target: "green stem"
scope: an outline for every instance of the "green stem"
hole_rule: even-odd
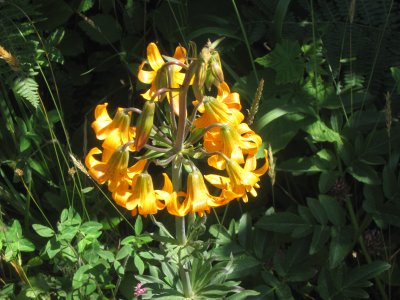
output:
[[[172,181],[175,191],[180,191],[182,184],[182,163],[181,156],[177,155],[172,164]],[[185,265],[180,262],[179,267],[179,272],[183,287],[184,296],[188,298],[192,296],[192,288],[189,274],[189,270],[185,266]],[[184,248],[187,241],[185,223],[185,217],[175,216],[176,234],[176,238],[179,244]]]
[[[368,251],[365,245],[364,240],[361,234],[360,227],[357,220],[353,207],[350,202],[348,198],[345,202],[346,202],[346,206],[348,211],[359,243],[361,248],[361,253],[362,251],[363,255],[368,263],[369,265],[372,261],[372,259],[368,252]],[[381,295],[381,299],[386,300],[388,300],[385,290],[379,278],[375,276],[375,282],[378,288]]]
[[[179,112],[177,132],[177,136],[175,141],[174,150],[177,154],[172,164],[172,181],[174,189],[177,193],[182,189],[182,157],[180,152],[182,151],[185,135],[187,119],[187,95],[191,79],[193,76],[196,69],[196,63],[194,62],[189,67],[186,73],[179,95]],[[184,296],[189,298],[193,295],[188,266],[187,268],[184,263],[180,262],[179,267],[179,272],[183,288]],[[176,238],[184,251],[184,249],[187,241],[185,223],[185,218],[177,216],[175,219],[176,229]]]

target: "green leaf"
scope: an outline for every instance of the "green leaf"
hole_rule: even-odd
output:
[[[264,230],[282,233],[292,233],[296,228],[302,227],[306,229],[312,226],[297,215],[289,212],[283,212],[267,216],[263,216],[256,224],[255,226]]]
[[[100,14],[92,16],[89,20],[79,22],[79,25],[82,29],[92,40],[101,44],[106,44],[115,42],[119,40],[121,36],[121,29],[119,25],[113,17],[109,15]]]
[[[327,215],[324,210],[322,206],[317,199],[311,198],[307,198],[307,204],[310,209],[310,210],[314,217],[318,222],[318,223],[322,225],[326,225],[328,221],[328,219]]]
[[[353,237],[353,231],[351,227],[347,226],[339,229],[332,227],[331,230],[331,240],[329,252],[329,256],[328,261],[330,269],[336,268],[346,257],[353,248],[354,244]]]
[[[291,104],[289,105],[284,105],[273,109],[269,111],[257,120],[256,125],[256,130],[260,130],[266,126],[273,121],[288,114],[301,114],[313,116],[317,116],[315,111],[312,107],[308,105],[298,104]]]
[[[74,289],[78,289],[87,283],[89,279],[90,274],[87,274],[87,271],[91,269],[93,267],[89,265],[84,265],[80,267],[74,274],[72,282],[72,288]]]
[[[397,93],[400,94],[400,68],[398,67],[391,67],[390,69],[392,76],[395,80],[396,81]]]
[[[256,291],[250,290],[245,290],[230,296],[225,299],[228,300],[245,300],[249,298],[247,297],[256,296],[260,294],[260,293]]]
[[[389,199],[393,199],[397,196],[398,198],[399,194],[399,189],[395,173],[389,166],[390,165],[386,165],[383,169],[382,175],[383,183],[383,187],[384,195]]]
[[[134,230],[136,235],[140,235],[142,232],[143,228],[143,224],[142,219],[140,215],[139,214],[136,218],[135,224],[134,226]]]
[[[88,187],[81,189],[82,194],[83,193],[86,194],[92,191],[93,189],[94,191],[94,187]]]
[[[306,127],[305,130],[316,142],[336,142],[340,144],[342,143],[342,141],[340,135],[336,132],[328,127],[325,123],[320,120],[317,120],[311,124]]]
[[[347,172],[360,182],[370,185],[377,185],[381,183],[381,181],[378,175],[378,174],[372,167],[365,164],[359,161],[354,161],[351,166],[347,167]]]
[[[314,228],[311,244],[310,245],[309,254],[312,255],[316,253],[321,250],[322,246],[323,247],[330,237],[330,231],[329,227],[325,226],[316,225]]]
[[[335,198],[327,195],[324,195],[320,194],[319,197],[319,201],[325,212],[329,220],[333,225],[338,226],[344,226],[346,221],[346,214],[344,209],[343,208]]]
[[[82,234],[86,237],[92,238],[96,238],[100,236],[101,234],[102,224],[94,221],[90,221],[82,224],[79,229]]]
[[[51,237],[56,233],[51,228],[38,224],[33,224],[32,226],[34,230],[35,230],[37,234],[43,237]]]
[[[116,256],[116,260],[120,260],[123,259],[128,256],[132,254],[133,250],[133,248],[129,245],[125,245],[119,250]]]
[[[28,160],[29,166],[39,174],[44,177],[47,177],[48,175],[41,164],[37,161],[30,157]]]
[[[244,246],[242,247],[247,247],[251,236],[251,216],[248,214],[250,213],[246,213],[244,214],[243,214],[239,221],[238,232],[238,237],[240,245]]]
[[[331,190],[331,189],[334,185],[336,181],[339,177],[340,176],[338,172],[331,171],[333,172],[321,172],[320,176],[319,177],[318,185],[320,193],[326,193]]]
[[[234,268],[232,272],[228,276],[229,280],[230,279],[242,278],[255,272],[260,266],[261,262],[256,259],[255,257],[243,254],[244,255],[235,256],[234,259],[233,266]]]
[[[52,237],[47,243],[45,247],[45,251],[50,259],[54,258],[61,250],[60,244],[57,242],[55,237]]]
[[[391,265],[386,262],[382,261],[374,261],[369,264],[361,266],[353,270],[347,274],[346,279],[346,286],[355,287],[359,286],[361,287],[365,286],[365,281],[376,277],[386,270],[390,269]]]
[[[143,275],[145,268],[144,262],[143,261],[140,257],[140,256],[135,254],[134,257],[134,264],[137,269],[139,274],[142,275]]]
[[[30,140],[25,136],[21,136],[19,147],[20,152],[24,152],[26,150],[30,148],[31,144]]]
[[[83,12],[85,12],[93,7],[94,3],[94,0],[82,0],[79,6],[78,11]]]
[[[257,58],[255,61],[259,64],[265,67],[269,67],[275,70],[277,74],[276,81],[279,84],[293,83],[298,82],[303,79],[305,66],[304,61],[300,58],[301,52],[301,47],[297,41],[289,40],[283,40],[282,42],[277,44],[273,51],[263,57]]]
[[[18,248],[17,246],[18,250],[18,251],[25,252],[33,252],[35,249],[35,245],[31,242],[28,240],[24,238],[22,238],[17,241]]]

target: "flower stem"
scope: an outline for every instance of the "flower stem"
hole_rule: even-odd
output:
[[[178,154],[172,162],[172,181],[174,190],[178,192],[182,186],[182,157]],[[181,261],[179,264],[179,273],[183,288],[184,295],[187,299],[191,297],[193,293],[188,268]],[[176,234],[176,238],[180,246],[184,249],[187,241],[186,232],[185,221],[185,217],[175,216]]]

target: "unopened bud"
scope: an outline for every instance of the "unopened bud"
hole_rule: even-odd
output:
[[[198,70],[196,75],[197,77],[197,84],[199,89],[201,90],[203,89],[206,78],[207,72],[207,63],[203,62],[199,64]]]
[[[142,112],[139,117],[136,124],[136,132],[135,145],[136,151],[140,151],[146,143],[150,135],[154,120],[155,106],[155,102],[153,101],[146,101],[143,108]]]
[[[162,88],[168,88],[171,84],[172,83],[168,83],[168,73],[171,66],[167,66],[169,67],[164,67],[162,68],[158,71],[154,82],[156,91]],[[165,98],[166,94],[167,93],[162,93],[158,98],[159,101],[161,101]]]
[[[218,85],[224,82],[224,75],[222,69],[220,58],[218,52],[214,51],[211,61],[211,71]]]

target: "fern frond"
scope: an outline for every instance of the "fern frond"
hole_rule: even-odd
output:
[[[18,95],[29,102],[34,108],[37,108],[39,104],[38,84],[35,80],[34,78],[23,78],[17,77],[19,78],[16,78],[12,87],[13,90],[16,95]]]

